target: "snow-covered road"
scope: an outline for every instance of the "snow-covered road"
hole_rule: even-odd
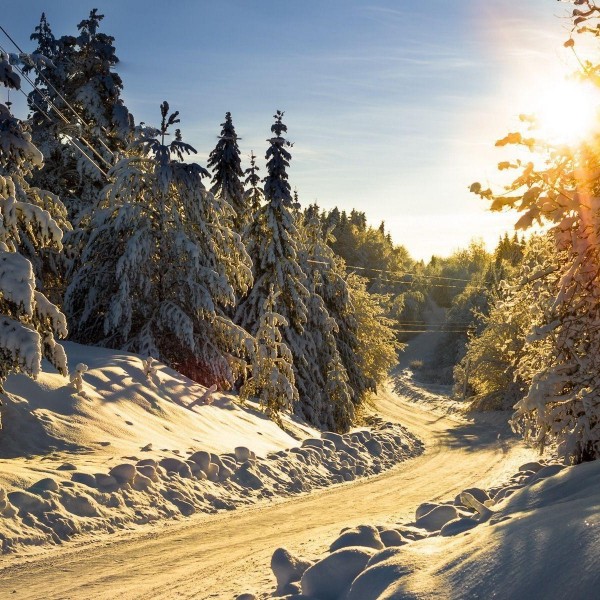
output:
[[[406,402],[388,389],[379,393],[377,410],[386,418],[400,421],[426,443],[426,453],[374,478],[336,486],[306,496],[216,515],[195,516],[180,523],[155,526],[146,533],[99,538],[93,545],[70,545],[63,550],[52,550],[36,559],[2,558],[0,566],[0,598],[33,599],[156,599],[160,598],[229,599],[240,593],[268,589],[273,581],[269,565],[273,549],[282,546],[305,557],[323,552],[342,527],[368,522],[385,523],[411,518],[417,505],[423,501],[450,498],[466,487],[474,485],[485,487],[513,472],[518,465],[531,457],[531,452],[518,443],[502,450],[497,439],[498,431],[490,425],[465,423],[429,413]]]

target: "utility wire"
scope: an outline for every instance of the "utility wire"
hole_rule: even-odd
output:
[[[463,282],[469,282],[472,280],[461,278],[456,278],[441,276],[428,275],[406,271],[392,271],[384,269],[379,269],[366,267],[354,266],[347,265],[347,268],[352,268],[352,269],[373,271],[383,273],[390,273],[394,275],[402,276],[403,275],[445,280]],[[330,263],[324,261],[308,260],[307,262],[326,265],[330,265]]]
[[[367,270],[382,273],[389,273],[393,275],[408,276],[418,278],[432,279],[470,283],[472,281],[468,279],[429,275],[406,271],[394,271],[383,269],[379,269],[350,265],[346,265],[346,269],[359,270]],[[415,281],[408,281],[388,279],[380,279],[379,281],[411,284]],[[306,261],[313,264],[319,264],[327,266],[331,266],[331,262],[319,261],[310,259]],[[464,286],[454,285],[443,285],[439,287],[450,287],[461,288]],[[486,289],[483,285],[475,289]]]
[[[63,101],[70,109],[78,120],[89,131],[90,127],[78,113],[76,110],[60,92],[44,75],[42,72],[33,65],[33,68],[40,77]],[[14,39],[10,35],[2,25],[0,25],[0,29],[21,54],[26,54]],[[97,138],[101,144],[111,155],[115,160],[115,156],[111,149],[107,146],[101,138]],[[106,131],[103,127],[102,129],[106,134]],[[107,164],[109,168],[113,165]]]
[[[468,333],[468,330],[445,330],[441,331],[433,330],[406,330],[402,329],[397,331],[400,333],[454,333]]]
[[[108,180],[108,174],[94,161],[92,157],[87,154],[75,141],[71,136],[64,134],[68,142],[77,150]],[[51,123],[53,122],[50,116],[34,101],[32,101],[35,107],[44,115],[47,120]],[[23,90],[19,88],[19,91],[29,100],[28,96]]]
[[[56,106],[48,96],[41,90],[37,86],[18,66],[14,65],[13,66],[25,79],[42,97],[57,114],[64,123],[72,127],[71,123],[67,118]],[[83,136],[78,136],[85,145],[103,162],[110,168],[113,166],[98,152],[93,147]],[[0,44],[0,51],[7,52]],[[106,176],[103,170],[100,171]],[[28,100],[29,102],[29,97],[25,95]],[[38,109],[40,108],[38,104]]]

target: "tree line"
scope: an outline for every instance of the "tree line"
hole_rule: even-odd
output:
[[[350,427],[361,404],[396,361],[397,341],[376,295],[369,294],[367,278],[348,274],[343,259],[331,248],[331,229],[320,220],[318,207],[301,208],[287,178],[292,156],[283,111],[277,111],[267,140],[265,176],[261,177],[254,152],[244,170],[232,113],[226,112],[216,147],[211,151],[206,169],[190,159],[197,151],[183,139],[178,112],[162,102],[158,127],[136,122],[122,100],[123,82],[114,69],[118,63],[113,37],[101,31],[103,16],[95,9],[77,25],[77,35],[55,37],[44,14],[31,37],[37,46],[31,54],[1,55],[0,80],[6,87],[19,90],[24,79],[34,87],[27,97],[30,114],[26,121],[13,117],[9,104],[0,104],[0,196],[2,223],[0,286],[0,378],[3,382],[12,371],[37,376],[43,356],[65,374],[68,366],[59,338],[134,352],[160,360],[204,385],[239,390],[241,399],[255,398],[275,420],[282,411],[292,411],[319,427],[343,432]]]

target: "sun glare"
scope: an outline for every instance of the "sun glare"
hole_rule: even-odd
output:
[[[555,81],[547,90],[540,92],[537,96],[536,106],[533,112],[537,123],[536,134],[543,139],[553,143],[574,145],[584,140],[593,134],[600,132],[600,90],[589,82],[582,82],[571,80]]]

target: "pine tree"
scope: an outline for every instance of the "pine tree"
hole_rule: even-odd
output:
[[[48,189],[61,196],[70,195],[75,186],[76,176],[75,169],[65,167],[65,147],[61,140],[62,122],[52,107],[52,103],[59,100],[55,90],[64,88],[67,75],[64,68],[66,61],[59,59],[61,45],[54,36],[44,13],[42,13],[39,24],[29,38],[37,43],[37,48],[31,56],[36,57],[36,61],[24,67],[25,71],[33,74],[36,87],[28,95],[29,115],[33,141],[44,156],[44,166],[33,174],[32,181],[35,185]]]
[[[121,98],[123,84],[119,75],[113,71],[118,61],[115,51],[113,37],[98,31],[104,17],[94,8],[87,18],[78,23],[78,36],[65,36],[55,40],[44,14],[32,37],[39,44],[33,56],[49,54],[50,63],[36,69],[36,83],[38,90],[33,90],[29,95],[34,141],[38,141],[46,159],[46,165],[35,181],[47,183],[51,190],[65,198],[71,217],[75,217],[94,202],[106,182],[103,174],[115,161],[116,155],[125,149],[132,136],[133,121]],[[74,141],[70,144],[63,143],[65,139]]]
[[[336,226],[338,214],[332,218],[325,218],[325,230],[318,214],[318,207],[312,206],[306,210],[304,228],[306,233],[305,246],[308,259],[305,263],[305,268],[313,284],[313,293],[317,293],[322,297],[326,309],[337,325],[334,334],[337,350],[348,379],[350,396],[354,405],[358,406],[362,403],[367,392],[375,389],[375,380],[367,376],[363,371],[357,358],[361,351],[358,335],[358,323],[351,297],[351,290],[346,280],[346,271],[344,261],[336,255],[330,245],[332,238],[331,230]]]
[[[247,227],[262,205],[264,198],[264,194],[262,189],[260,186],[260,177],[258,174],[259,168],[256,164],[256,157],[252,151],[250,157],[250,167],[243,172],[246,176],[245,181],[246,190],[244,194],[244,197],[247,208],[248,214],[250,218],[242,233],[245,239]]]
[[[165,101],[161,106],[162,126],[157,130],[146,129],[135,144],[139,152],[121,160],[111,172],[112,179],[92,218],[92,233],[83,253],[81,264],[67,290],[65,305],[71,319],[74,337],[80,341],[125,349],[162,360],[201,383],[229,387],[244,369],[242,357],[250,340],[246,332],[232,323],[224,311],[235,304],[237,294],[244,294],[252,282],[249,258],[239,237],[230,229],[234,215],[229,204],[206,191],[200,179],[208,173],[197,164],[184,162],[183,157],[196,151],[183,141],[178,128],[171,143],[164,143],[170,128],[179,122],[178,113],[169,114],[169,106]]]
[[[304,284],[305,276],[298,264],[297,229],[291,212],[292,198],[286,170],[291,156],[287,149],[291,145],[281,135],[287,131],[286,125],[282,122],[283,112],[277,111],[274,124],[271,129],[274,136],[269,140],[270,146],[266,153],[268,174],[264,181],[265,205],[261,207],[250,226],[247,250],[253,262],[254,284],[250,293],[238,309],[236,320],[243,326],[255,328],[259,322],[265,300],[269,295],[272,288],[277,295],[277,309],[289,323],[289,327],[301,333],[307,318],[306,304],[309,294]]]
[[[213,170],[211,193],[229,203],[235,212],[234,226],[236,231],[241,234],[249,221],[250,215],[244,195],[244,189],[241,180],[244,174],[241,168],[240,153],[238,145],[238,138],[232,121],[231,112],[226,112],[225,122],[221,124],[222,130],[216,146],[210,154],[207,166]]]
[[[282,324],[282,337],[293,358],[294,376],[299,398],[294,407],[295,412],[315,425],[334,430],[347,430],[353,418],[353,408],[348,378],[337,348],[336,335],[338,328],[334,318],[330,316],[323,300],[316,289],[317,281],[309,278],[304,267],[307,263],[306,232],[297,220],[299,205],[293,200],[286,170],[291,157],[287,149],[290,145],[282,136],[288,130],[282,121],[283,113],[278,111],[272,128],[273,136],[266,156],[268,174],[264,181],[266,204],[260,208],[248,230],[248,249],[254,263],[255,284],[251,292],[238,309],[236,321],[255,333],[258,324],[263,322],[266,301],[272,292],[275,304],[272,310],[281,316],[286,324]]]
[[[298,263],[297,230],[292,211],[293,200],[286,170],[292,157],[287,149],[291,144],[282,136],[288,130],[282,120],[283,112],[277,111],[271,130],[274,135],[268,140],[270,144],[266,154],[268,173],[264,180],[265,204],[258,210],[248,229],[247,248],[253,262],[254,284],[249,294],[241,303],[236,313],[236,322],[256,336],[269,297],[272,293],[276,303],[271,310],[280,315],[286,323],[282,328],[283,339],[294,357],[294,371],[296,375],[296,384],[300,391],[303,383],[297,375],[299,360],[304,360],[304,348],[306,342],[303,338],[308,317],[307,304],[311,296],[305,286],[306,277]],[[313,423],[318,419],[318,414],[314,414]]]
[[[62,231],[50,214],[43,206],[48,192],[30,186],[27,181],[32,169],[42,167],[42,155],[32,142],[30,133],[21,122],[12,116],[6,105],[0,103],[0,330],[0,385],[11,372],[22,372],[34,378],[40,372],[42,358],[46,358],[63,374],[67,373],[66,357],[62,346],[56,343],[54,336],[65,337],[67,333],[65,316],[51,303],[41,291],[37,290],[31,262],[19,251],[24,244],[32,250],[50,246],[60,249],[61,245]],[[20,89],[20,80],[9,64],[6,56],[0,56],[0,84],[13,89]],[[59,203],[58,198],[52,197],[53,202]]]

